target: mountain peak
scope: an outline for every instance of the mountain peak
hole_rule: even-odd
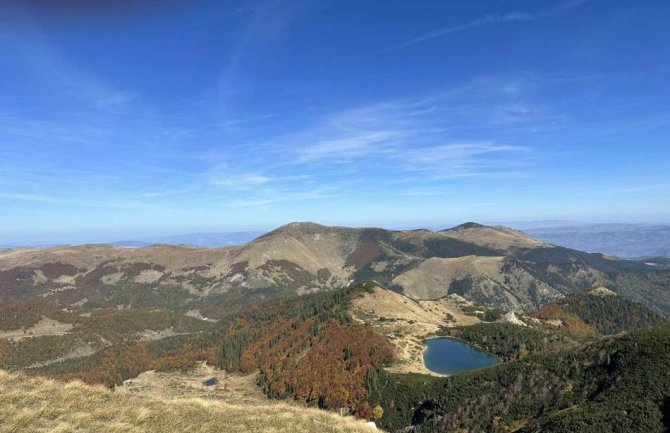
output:
[[[470,229],[477,228],[483,228],[487,227],[487,226],[474,222],[468,222],[461,224],[451,228],[443,230],[444,231],[454,231]]]
[[[312,222],[291,222],[275,229],[266,234],[265,236],[269,235],[284,234],[291,235],[308,234],[312,234],[321,233],[329,230],[331,227],[326,226]]]

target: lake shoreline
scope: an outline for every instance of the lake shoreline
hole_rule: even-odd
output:
[[[424,368],[433,374],[445,377],[489,367],[498,364],[503,361],[498,357],[489,353],[485,350],[460,339],[450,336],[441,336],[437,335],[429,337],[424,340],[424,348],[422,352],[422,360]],[[426,355],[431,348],[430,343],[435,341],[449,341],[457,344],[454,346],[433,348],[438,351],[444,351],[448,360],[457,362],[452,368],[458,370],[451,372],[437,371],[429,367],[430,362]],[[472,362],[472,369],[465,366],[468,362]]]

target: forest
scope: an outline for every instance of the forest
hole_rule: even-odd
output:
[[[583,334],[596,333],[604,335],[611,335],[623,332],[662,324],[665,320],[661,315],[639,303],[633,302],[612,294],[600,294],[593,290],[588,290],[569,295],[537,311],[534,316],[543,319],[559,318],[564,322],[569,330]]]
[[[56,359],[63,358],[77,350],[97,351],[114,346],[137,342],[143,339],[143,333],[150,331],[166,331],[176,334],[192,334],[213,330],[213,323],[170,311],[157,309],[100,309],[81,314],[65,311],[52,304],[43,302],[31,303],[14,302],[0,305],[0,331],[10,331],[23,330],[24,335],[19,339],[0,339],[2,354],[0,358],[0,368],[9,369],[24,368],[52,362]],[[72,326],[64,335],[32,335],[31,330],[44,316],[63,324]]]
[[[391,374],[383,368],[394,360],[394,350],[389,342],[366,325],[352,322],[348,313],[351,300],[370,291],[376,283],[367,282],[340,290],[257,302],[236,312],[228,312],[217,323],[195,322],[162,312],[146,310],[142,316],[125,311],[101,310],[87,317],[68,317],[65,311],[59,319],[81,327],[85,324],[116,343],[90,356],[35,366],[28,371],[65,380],[76,379],[112,387],[147,370],[187,371],[202,361],[226,370],[243,374],[258,372],[257,384],[269,398],[292,399],[320,408],[338,410],[343,408],[361,418],[375,419],[384,430],[401,431],[410,426],[417,432],[483,431],[488,432],[583,431],[663,431],[669,421],[661,415],[669,405],[670,326],[666,325],[611,337],[601,337],[599,332],[648,326],[662,322],[655,314],[634,303],[621,302],[615,297],[578,294],[541,312],[547,317],[572,317],[590,332],[577,332],[572,328],[532,328],[497,322],[442,329],[438,334],[456,337],[502,358],[503,364],[442,379],[415,374]],[[119,337],[149,324],[160,329],[168,325],[185,333],[153,341],[136,341]],[[76,344],[68,338],[48,342],[49,336],[19,340],[45,358],[62,349],[58,344]],[[14,343],[4,343],[2,365],[14,363],[21,356]],[[36,307],[20,321],[21,327],[36,323],[45,311]],[[618,307],[631,316],[626,320],[614,318]],[[3,326],[16,328],[19,322],[9,317]],[[109,324],[116,332],[102,328]],[[604,430],[594,427],[600,424],[607,426]],[[632,425],[641,418],[645,423]]]
[[[452,327],[444,327],[437,334],[457,338],[497,356],[506,361],[523,358],[531,354],[546,351],[579,346],[579,342],[565,333],[547,330],[543,330],[506,323],[481,323],[470,326]]]
[[[472,431],[497,433],[510,431],[554,433],[576,431],[587,433],[614,432],[665,432],[670,426],[667,409],[670,398],[670,324],[593,342],[582,349],[540,353],[480,370],[440,379],[414,374],[407,375],[393,374],[377,369],[368,376],[366,381],[369,405],[379,405],[385,410],[379,424],[388,431],[404,431],[408,425],[416,432],[449,432]]]
[[[351,298],[370,288],[366,283],[348,289],[257,303],[220,321],[216,330],[195,335],[170,337],[158,341],[119,345],[88,357],[66,360],[40,368],[32,369],[34,373],[48,374],[64,380],[80,379],[88,383],[101,384],[112,387],[146,370],[153,369],[166,371],[178,369],[187,370],[201,360],[230,371],[245,374],[259,371],[258,384],[270,398],[292,398],[307,404],[329,409],[345,408],[362,417],[370,418],[375,415],[366,400],[365,380],[371,370],[382,367],[394,359],[393,346],[367,326],[351,322],[346,312]]]

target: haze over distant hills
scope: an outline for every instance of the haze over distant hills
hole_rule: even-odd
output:
[[[633,224],[619,223],[585,223],[572,221],[507,222],[503,225],[512,227],[537,239],[556,245],[587,252],[602,253],[630,259],[657,257],[670,257],[670,224],[637,223]],[[243,244],[263,235],[266,231],[260,230],[232,231],[195,232],[175,235],[166,235],[130,236],[111,241],[100,241],[96,240],[84,242],[63,240],[38,243],[29,241],[21,242],[0,242],[0,248],[33,247],[52,247],[62,245],[75,245],[87,243],[99,243],[130,247],[143,247],[156,244],[183,245],[211,248],[223,247]],[[444,227],[427,226],[437,232]]]
[[[588,252],[597,252],[614,255],[625,258],[662,257],[670,256],[670,224],[576,224],[565,226],[548,226],[529,228],[520,230],[534,237],[553,244]]]
[[[239,231],[237,232],[196,233],[167,236],[162,236],[143,238],[136,240],[125,240],[112,242],[112,244],[122,246],[147,246],[155,244],[189,245],[199,247],[222,247],[246,243],[260,236],[266,232],[262,231]]]
[[[0,242],[0,248],[18,248],[22,247],[43,248],[70,245],[95,244],[107,244],[119,246],[134,247],[143,247],[156,244],[183,245],[187,245],[199,247],[222,247],[242,244],[248,242],[265,233],[265,231],[255,230],[257,231],[209,232],[203,232],[172,235],[162,235],[130,236],[116,240],[93,239],[82,241],[64,236],[60,239],[52,240],[44,242],[36,242],[28,239],[24,241]]]

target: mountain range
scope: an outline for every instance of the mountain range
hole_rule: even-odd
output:
[[[345,287],[352,282],[372,279],[412,299],[432,301],[454,293],[477,303],[519,313],[530,312],[570,293],[600,286],[607,287],[625,298],[642,303],[665,315],[670,314],[670,272],[667,268],[595,253],[587,253],[543,242],[510,228],[467,223],[440,231],[421,230],[394,231],[375,228],[330,227],[311,223],[291,223],[263,235],[245,244],[220,248],[202,248],[172,245],[154,245],[146,247],[122,247],[110,245],[89,245],[34,249],[14,249],[0,253],[0,302],[42,298],[64,306],[111,307],[168,307],[185,311],[203,305],[211,310],[216,304],[227,308],[278,295],[301,294]]]
[[[197,395],[214,396],[194,374],[200,368],[238,384],[242,381],[260,405],[268,397],[335,411],[374,421],[383,429],[394,432],[517,431],[663,431],[670,423],[662,414],[669,406],[667,360],[670,352],[667,319],[670,314],[670,267],[665,259],[629,260],[599,253],[588,253],[548,243],[507,227],[467,223],[441,230],[394,230],[336,227],[303,222],[285,225],[240,245],[213,248],[182,245],[121,246],[108,244],[12,249],[0,252],[0,368],[69,381],[75,379],[122,390],[137,379],[142,400],[150,396],[141,381],[162,376],[166,382],[157,386],[159,395],[184,388],[175,384],[188,384]],[[446,377],[436,377],[423,360],[427,337],[454,337],[499,358],[500,365]],[[34,389],[60,387],[53,382],[0,373],[0,390],[33,407]],[[71,383],[62,389],[77,390],[80,402],[93,391]],[[306,412],[283,408],[287,420]],[[245,403],[246,414],[261,406]],[[25,418],[12,417],[14,426]],[[54,417],[71,416],[71,410]]]

